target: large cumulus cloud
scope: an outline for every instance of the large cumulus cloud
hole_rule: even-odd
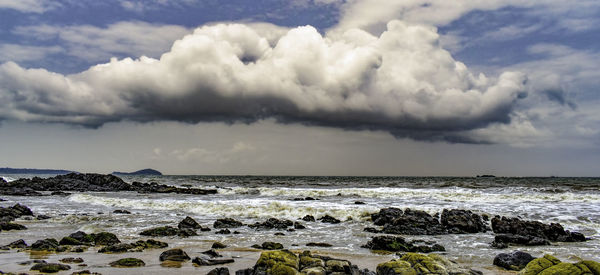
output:
[[[389,22],[385,31],[377,36],[356,28],[338,29],[324,36],[311,26],[286,29],[266,24],[221,24],[201,27],[173,44],[172,49],[158,59],[148,58],[113,60],[77,74],[63,75],[40,69],[25,69],[11,62],[0,65],[0,119],[68,123],[96,127],[108,122],[127,120],[140,122],[170,120],[194,123],[203,121],[250,122],[266,118],[274,118],[283,123],[300,123],[354,129],[385,130],[395,135],[423,139],[441,139],[464,142],[470,141],[461,132],[485,127],[493,123],[508,123],[515,101],[524,96],[525,75],[514,72],[506,72],[494,78],[472,74],[463,63],[457,61],[439,45],[439,36],[435,28],[423,25],[415,25],[393,20]]]

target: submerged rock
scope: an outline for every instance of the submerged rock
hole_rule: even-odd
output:
[[[40,263],[33,265],[30,270],[38,271],[42,273],[57,273],[57,272],[71,269],[72,268],[68,265],[56,263]]]
[[[118,210],[114,210],[113,213],[118,214],[131,214],[131,212],[127,210],[116,209]]]
[[[361,247],[366,248],[373,250],[382,250],[396,252],[416,252],[427,253],[437,251],[445,251],[444,247],[438,244],[432,242],[428,242],[421,240],[406,241],[404,238],[397,236],[389,236],[378,236],[372,237],[372,240],[368,241],[366,245]]]
[[[377,275],[394,275],[415,274],[413,275],[422,274],[456,274],[475,275],[484,274],[478,271],[461,267],[455,263],[439,255],[433,254],[428,255],[413,253],[406,253],[399,259],[392,260],[378,265],[376,269],[377,271]]]
[[[1,222],[0,225],[0,231],[4,231],[19,230],[25,230],[28,228],[24,226],[23,225],[10,222]]]
[[[306,246],[313,247],[331,247],[334,245],[328,244],[330,243],[314,242],[309,242],[311,243],[307,243]]]
[[[112,267],[126,268],[131,267],[140,267],[145,266],[145,262],[139,259],[135,258],[124,258],[110,263],[108,264]]]
[[[243,223],[238,221],[231,218],[224,218],[222,219],[218,219],[214,222],[213,227],[221,229],[222,228],[235,228],[243,226]]]
[[[546,255],[543,257],[530,261],[523,270],[518,273],[521,275],[532,275],[557,274],[582,275],[586,274],[596,275],[600,275],[600,263],[592,261],[580,261],[576,263],[564,263],[550,255]]]
[[[161,261],[173,261],[182,262],[187,261],[191,259],[186,252],[181,249],[171,249],[166,251],[165,251],[160,254],[159,259]]]
[[[515,251],[511,253],[502,253],[497,255],[494,259],[493,264],[500,267],[510,270],[518,271],[523,269],[528,263],[535,259],[530,254],[520,251]]]
[[[318,218],[317,220],[321,221],[322,223],[326,223],[337,224],[341,222],[340,220],[336,218],[329,215],[325,215],[325,216]]]

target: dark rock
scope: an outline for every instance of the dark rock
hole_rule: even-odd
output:
[[[342,222],[338,219],[336,219],[336,218],[329,215],[326,215],[317,219],[323,223],[327,223],[336,224]]]
[[[494,259],[493,264],[497,266],[505,268],[505,269],[518,271],[524,269],[527,264],[534,259],[530,254],[523,252],[519,251],[515,251],[511,253],[502,253],[497,255]]]
[[[81,231],[77,231],[77,232],[70,234],[68,237],[72,238],[82,243],[91,244],[94,242],[94,239],[92,235],[86,233]]]
[[[74,272],[70,275],[102,275],[101,273],[93,272],[92,272],[89,270],[84,270],[80,271]]]
[[[167,243],[151,239],[149,239],[145,241],[141,240],[139,240],[132,244],[138,247],[142,247],[145,249],[149,249],[164,248],[168,247],[168,244]]]
[[[235,275],[253,275],[254,273],[254,269],[252,268],[247,268],[249,269],[237,270],[235,273]]]
[[[487,229],[482,218],[478,215],[471,212],[472,211],[455,209],[450,210],[444,209],[441,215],[441,224],[448,229],[449,233],[471,233],[486,232]]]
[[[169,226],[164,226],[162,227],[158,227],[145,230],[140,233],[140,235],[145,236],[161,237],[162,236],[174,236],[179,234],[180,230],[176,228]]]
[[[231,218],[226,218],[222,219],[218,219],[214,222],[213,227],[216,228],[235,228],[243,226],[243,223],[238,221]]]
[[[17,263],[20,265],[26,265],[37,264],[41,264],[39,263],[43,264],[48,263],[44,260],[34,259],[36,260],[30,260],[22,262]]]
[[[57,273],[57,272],[71,269],[71,267],[67,265],[63,264],[55,263],[39,263],[32,266],[30,270],[38,271],[42,273]]]
[[[546,245],[550,245],[550,242],[546,239],[529,235],[524,235],[502,234],[498,234],[495,236],[494,243],[495,243],[502,247],[501,243],[508,244],[526,245],[531,246]]]
[[[26,216],[24,215],[32,216],[33,214],[33,213],[28,207],[17,203],[13,206],[11,207],[19,216]]]
[[[69,257],[68,258],[64,258],[59,260],[60,262],[65,263],[82,263],[85,261],[81,258],[77,258]]]
[[[277,236],[285,236],[285,234],[280,232],[278,232],[273,235]]]
[[[401,209],[395,208],[383,208],[385,209],[381,209],[378,213],[371,214],[371,220],[373,221],[375,225],[379,225],[382,226],[386,224],[390,224],[397,218],[403,215],[403,211]]]
[[[311,215],[307,215],[305,216],[301,219],[307,222],[314,222],[315,220],[315,218]]]
[[[211,248],[216,249],[220,249],[228,247],[220,242],[214,242],[211,247]]]
[[[10,222],[1,222],[0,225],[0,231],[20,230],[25,230],[28,228],[24,226],[23,225]]]
[[[39,240],[35,242],[31,245],[31,250],[38,251],[57,251],[59,245],[58,241],[52,238],[47,238],[49,239]]]
[[[361,247],[366,248],[373,250],[383,250],[396,252],[400,251],[407,252],[416,252],[427,253],[435,251],[445,251],[444,247],[438,244],[432,242],[428,242],[421,240],[406,241],[404,238],[397,236],[389,236],[378,236],[372,237],[372,240],[368,241],[366,245]]]
[[[216,268],[208,272],[207,275],[229,275],[230,273],[228,268],[226,267],[218,267],[220,268]]]
[[[50,216],[44,215],[37,215],[36,218],[38,220],[46,220],[51,218]]]
[[[85,243],[71,237],[64,237],[60,240],[59,244],[62,245],[89,245],[92,243]]]
[[[118,214],[131,214],[131,212],[127,210],[116,209],[118,210],[114,210],[113,213]]]
[[[192,262],[195,264],[201,266],[221,265],[224,264],[232,263],[235,261],[232,259],[214,259],[206,257],[197,257],[192,260]]]
[[[163,175],[162,173],[154,169],[152,169],[146,168],[148,169],[144,169],[132,172],[121,172],[115,171],[110,174],[132,176],[138,175],[147,176],[159,176]]]
[[[97,252],[101,253],[115,253],[136,252],[140,252],[146,249],[157,248],[163,248],[168,247],[168,244],[160,241],[150,239],[145,241],[141,240],[134,243],[126,244],[122,243],[106,246],[102,248]]]
[[[197,232],[193,229],[187,228],[183,228],[185,229],[179,229],[178,236],[182,237],[197,236]]]
[[[209,256],[213,258],[222,257],[222,255],[221,255],[213,249],[212,249],[202,252],[201,253]]]
[[[142,261],[142,260],[135,258],[124,258],[110,263],[108,264],[112,267],[120,267],[118,268],[125,267],[140,267],[145,266],[145,262]]]
[[[354,204],[357,205],[365,205],[365,202],[359,201],[355,201]]]
[[[178,225],[179,230],[184,229],[202,229],[202,227],[197,221],[192,218],[188,216],[186,216],[186,218],[181,221]]]
[[[183,250],[179,249],[173,249],[162,252],[159,257],[160,261],[168,261],[166,260],[173,261],[182,262],[187,261],[191,259]]]
[[[434,254],[427,255],[415,253],[405,253],[401,258],[382,263],[377,266],[377,275],[384,275],[423,274],[450,274],[473,275],[478,275],[483,273],[475,270],[462,267],[455,263],[440,255]]]
[[[129,252],[135,248],[137,247],[131,244],[121,243],[117,244],[106,246],[102,248],[97,252],[100,253],[122,253]]]
[[[298,222],[294,222],[294,229],[299,229],[297,230],[305,229],[306,227],[300,223]]]
[[[299,274],[299,257],[293,253],[287,250],[276,250],[274,251],[268,251],[262,252],[259,258],[253,268],[254,270],[254,275],[263,274]]]
[[[313,247],[331,247],[334,246],[328,243],[323,243],[319,242],[315,243],[316,242],[309,242],[311,243],[307,243],[306,246]]]
[[[280,220],[275,218],[270,218],[265,221],[266,222],[260,223],[256,223],[248,226],[255,229],[271,229],[284,230],[291,226],[295,225],[292,221],[283,219]]]
[[[282,244],[281,243],[271,242],[263,242],[261,246],[262,249],[267,250],[279,250],[284,248]]]
[[[60,191],[54,191],[50,193],[50,195],[55,196],[67,196],[71,195],[71,193]]]
[[[371,227],[367,227],[362,231],[373,233],[379,233],[382,231],[375,228]]]
[[[395,234],[418,235],[434,235],[445,234],[447,233],[446,229],[442,226],[436,218],[424,211],[408,209],[407,207],[402,214],[394,219],[390,222],[385,224],[382,233]],[[392,214],[390,212],[386,212],[388,216]]]
[[[119,239],[117,238],[115,234],[108,232],[102,232],[98,233],[90,234],[94,241],[95,245],[112,245],[116,244],[121,243]]]
[[[11,243],[6,246],[9,248],[26,248],[27,246],[26,242],[22,239],[19,239],[19,240],[11,242]]]
[[[228,229],[221,229],[223,230],[216,231],[215,234],[231,234],[231,231]]]
[[[518,218],[513,218],[501,217],[496,216],[491,220],[493,232],[497,234],[509,234],[513,235],[524,236],[529,239],[538,238],[544,239],[549,241],[570,242],[574,242],[585,241],[585,237],[581,233],[565,231],[561,224],[555,223],[546,224],[536,221],[525,221]]]

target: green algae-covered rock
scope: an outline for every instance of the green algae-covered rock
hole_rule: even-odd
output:
[[[480,272],[460,267],[460,266],[444,257],[439,255],[433,254],[428,255],[416,253],[405,253],[400,259],[396,259],[391,261],[379,264],[376,270],[378,275],[407,275],[430,274],[438,274],[442,275],[451,274],[457,275],[462,274],[468,275],[473,274],[480,274]]]
[[[564,263],[550,255],[545,255],[544,257],[533,260],[518,274],[523,275],[600,275],[600,264],[593,261],[582,261],[575,263]]]
[[[145,266],[145,264],[142,260],[135,258],[124,258],[110,263],[109,265],[113,267],[140,267]]]
[[[52,263],[39,263],[30,268],[30,270],[38,271],[42,273],[57,273],[57,272],[70,269],[70,266],[64,264]]]
[[[145,230],[140,233],[140,235],[147,236],[152,236],[156,237],[163,236],[174,236],[179,234],[180,230],[176,228],[169,226],[165,226],[161,227],[158,227]]]
[[[101,233],[94,234],[90,234],[91,236],[94,240],[95,245],[112,245],[116,244],[121,243],[119,239],[117,238],[115,234],[107,232],[99,232]]]
[[[267,274],[280,275],[293,275],[298,273],[299,265],[299,258],[293,253],[287,250],[277,250],[273,251],[262,252],[254,267],[255,271],[259,271],[264,272]]]

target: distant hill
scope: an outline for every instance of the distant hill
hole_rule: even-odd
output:
[[[64,170],[46,169],[38,169],[18,168],[0,168],[0,173],[5,174],[54,174],[58,175],[72,173],[73,171]]]
[[[133,172],[116,172],[116,171],[111,174],[116,175],[154,175],[158,176],[162,175],[162,173],[156,170],[152,169],[143,169]]]

